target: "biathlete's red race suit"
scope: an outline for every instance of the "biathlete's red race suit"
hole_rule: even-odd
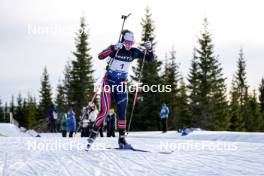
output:
[[[128,94],[124,87],[119,86],[119,88],[116,86],[124,84],[128,76],[130,65],[134,59],[144,59],[144,52],[137,48],[131,47],[129,49],[125,47],[126,41],[123,39],[123,43],[119,43],[116,45],[112,45],[106,49],[101,52],[98,56],[99,59],[104,59],[107,57],[113,58],[113,61],[109,67],[106,74],[102,84],[102,90],[100,94],[100,111],[96,119],[96,122],[90,137],[88,139],[88,145],[93,142],[99,129],[105,120],[108,114],[112,100],[116,103],[117,109],[118,124],[119,134],[119,140],[118,142],[121,148],[128,147],[123,145],[128,145],[125,140],[126,120],[126,112],[128,100]],[[145,57],[146,61],[153,61],[154,57],[150,47],[146,53]]]

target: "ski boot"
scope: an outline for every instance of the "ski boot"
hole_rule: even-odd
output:
[[[97,132],[93,130],[90,135],[88,139],[87,138],[88,143],[85,150],[87,151],[91,148],[93,143],[94,143],[97,133]]]
[[[126,131],[123,130],[119,131],[119,137],[118,142],[120,150],[121,149],[133,149],[132,145],[127,143],[125,137],[125,132]]]

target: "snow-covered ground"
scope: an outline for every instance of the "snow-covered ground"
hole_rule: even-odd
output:
[[[0,123],[0,134],[1,136],[16,137],[25,137],[30,136],[29,134],[21,132],[21,129],[20,129],[14,125],[9,123]]]
[[[78,134],[73,139],[65,138],[61,138],[59,134],[41,134],[41,138],[33,137],[26,137],[26,135],[16,135],[20,137],[0,137],[0,171],[3,176],[20,175],[48,176],[63,175],[85,176],[96,175],[124,175],[128,176],[143,175],[152,175],[150,176],[166,175],[177,176],[182,175],[186,176],[201,175],[225,175],[229,176],[248,175],[264,175],[264,133],[258,133],[213,132],[209,131],[196,131],[186,136],[181,136],[176,132],[172,131],[164,134],[160,132],[138,132],[130,133],[127,140],[136,148],[152,151],[148,153],[129,151],[121,151],[107,148],[117,147],[117,138],[102,138],[98,137],[94,146],[91,151],[87,152],[83,150],[86,143],[86,139],[80,138]],[[175,151],[170,154],[162,154],[158,151],[171,151]],[[0,134],[2,134],[3,127],[0,126]]]

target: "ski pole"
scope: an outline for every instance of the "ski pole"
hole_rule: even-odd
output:
[[[145,48],[144,53],[144,55],[140,71],[139,79],[139,83],[137,84],[136,91],[133,101],[132,109],[130,117],[129,122],[127,133],[128,135],[130,128],[130,126],[132,122],[133,114],[135,107],[138,94],[139,90],[139,87],[138,86],[141,80],[141,79],[143,72],[144,64],[147,51]]]
[[[122,14],[121,19],[123,19],[123,21],[120,33],[119,37],[118,42],[120,42],[122,33],[123,31],[124,26],[125,22],[125,20],[132,14],[130,13],[127,15],[123,15]]]
[[[122,41],[121,40],[122,33],[124,28],[124,26],[126,19],[132,14],[130,13],[127,15],[123,15],[122,14],[121,19],[123,19],[123,21],[121,29],[119,36],[118,42]],[[106,70],[108,70],[112,63],[114,59],[115,58],[111,58],[109,62],[108,63],[107,68],[106,66]],[[116,57],[119,51],[119,49],[118,49],[115,55],[115,57]]]

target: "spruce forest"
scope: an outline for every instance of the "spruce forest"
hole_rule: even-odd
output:
[[[237,61],[236,63],[229,63],[234,65],[234,69],[232,81],[232,85],[227,85],[223,70],[221,63],[221,56],[214,52],[213,32],[210,32],[210,19],[205,18],[201,23],[201,29],[197,37],[193,42],[192,58],[186,58],[190,63],[189,72],[185,78],[181,73],[181,68],[176,56],[177,48],[168,49],[166,56],[159,56],[155,54],[155,61],[144,65],[144,69],[142,73],[140,69],[142,64],[142,60],[136,60],[128,81],[131,85],[137,81],[140,74],[142,74],[141,82],[145,85],[171,85],[171,92],[140,92],[136,104],[131,127],[131,131],[140,131],[161,130],[159,114],[162,104],[166,103],[170,110],[168,125],[170,130],[176,130],[188,127],[196,127],[207,130],[250,131],[248,132],[264,131],[264,77],[259,78],[259,87],[255,88],[251,87],[247,81],[247,62],[251,59],[245,57],[244,51],[242,47],[237,49]],[[73,59],[65,63],[64,75],[62,79],[58,81],[56,92],[52,92],[52,88],[47,67],[43,67],[43,72],[40,76],[40,80],[39,97],[36,98],[29,94],[25,98],[20,94],[12,97],[9,103],[5,103],[0,100],[0,122],[9,122],[9,111],[13,114],[14,119],[22,126],[28,129],[33,129],[45,131],[45,128],[41,128],[41,124],[47,123],[48,109],[53,102],[56,106],[58,111],[58,118],[61,119],[63,114],[67,111],[70,106],[74,109],[78,121],[83,107],[85,107],[92,98],[94,94],[94,85],[96,81],[94,77],[93,62],[94,59],[90,52],[91,47],[86,18],[81,16],[80,21],[79,32],[76,31]],[[151,10],[147,7],[145,13],[140,23],[142,27],[141,38],[141,45],[148,40],[152,43],[154,52],[160,49],[155,46],[158,42],[155,37],[155,19],[152,18]],[[129,98],[127,112],[127,122],[129,119],[133,103],[134,93],[129,93]]]

